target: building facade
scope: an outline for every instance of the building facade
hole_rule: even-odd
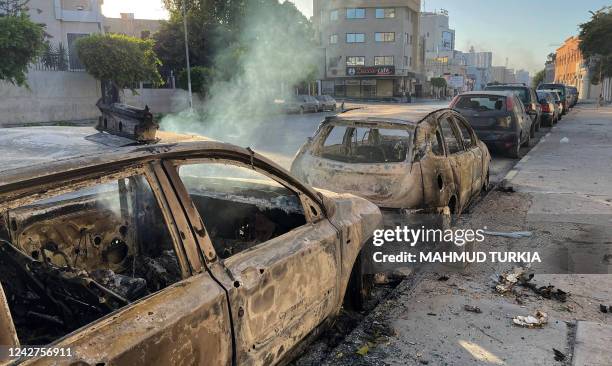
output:
[[[420,25],[419,27],[421,35],[425,38],[425,52],[435,53],[445,51],[451,51],[455,49],[455,30],[449,28],[449,16],[447,11],[443,9],[439,11],[431,12],[422,12],[420,18]]]
[[[321,92],[339,97],[358,98],[376,98],[399,97],[415,92],[418,82],[419,60],[418,53],[420,0],[382,0],[374,2],[366,0],[313,0],[313,19],[325,63],[321,75]]]
[[[583,62],[583,58],[579,48],[579,38],[572,36],[565,40],[564,44],[556,50],[555,77],[555,82],[576,86],[580,77],[579,74],[581,65]]]
[[[63,48],[67,50],[67,59],[70,70],[82,70],[83,68],[76,54],[75,44],[77,39],[95,33],[102,33],[103,16],[101,10],[101,6],[102,0],[31,0],[28,4],[30,18],[37,23],[45,25],[45,31],[48,35],[49,44],[54,48],[58,48],[61,44]]]
[[[531,78],[529,72],[525,70],[521,69],[517,70],[516,69],[515,76],[516,82],[524,84],[528,86],[531,86]]]
[[[104,33],[112,33],[121,34],[138,38],[147,38],[152,34],[158,31],[161,26],[161,21],[152,19],[136,19],[133,13],[121,13],[119,18],[114,18],[104,17],[103,23]]]

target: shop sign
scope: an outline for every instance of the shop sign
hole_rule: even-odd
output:
[[[395,66],[356,66],[354,67],[347,67],[346,72],[348,76],[380,76],[395,75]]]

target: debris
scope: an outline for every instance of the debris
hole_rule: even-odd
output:
[[[506,193],[514,193],[515,191],[513,187],[514,186],[510,186],[502,185],[497,188],[498,191]]]
[[[523,267],[515,267],[512,271],[499,275],[497,280],[498,284],[495,288],[498,293],[505,293],[509,291],[521,280],[521,282],[527,282],[533,278],[534,274],[532,273],[527,273],[527,269]]]
[[[445,281],[449,280],[449,277],[445,275],[440,276],[437,280],[438,281]]]
[[[428,313],[427,314],[427,315],[432,316],[437,316],[437,314],[435,313],[430,312]]]
[[[523,286],[530,289],[539,295],[547,299],[553,299],[557,300],[561,302],[566,302],[569,295],[568,293],[551,285],[538,287],[536,284],[525,281],[520,283]]]
[[[469,312],[480,313],[482,313],[482,310],[478,307],[473,306],[469,305],[465,304],[467,305],[464,305],[464,309]]]
[[[557,361],[564,361],[566,358],[565,354],[558,350],[554,348],[553,347],[554,356],[555,354],[554,359]]]
[[[567,143],[569,142],[569,138],[565,137],[563,137],[560,141],[560,143]]]
[[[600,304],[600,311],[603,313],[608,313],[608,307],[606,305]]]
[[[506,237],[509,238],[518,239],[526,237],[531,237],[533,232],[527,231],[505,232],[501,232],[487,231],[485,229],[484,234],[494,236]]]
[[[356,351],[356,353],[362,356],[365,356],[369,351],[370,347],[368,341],[368,343],[361,347]]]
[[[419,361],[420,363],[425,365],[429,364],[429,361],[428,360],[420,359]]]
[[[530,315],[526,316],[517,316],[513,318],[513,323],[520,326],[530,328],[541,327],[548,322],[548,316],[545,312],[537,310],[534,316]]]

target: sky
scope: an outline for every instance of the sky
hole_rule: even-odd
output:
[[[449,11],[450,25],[456,32],[456,50],[468,51],[471,45],[478,51],[492,51],[494,66],[504,66],[508,57],[508,67],[518,69],[525,69],[533,73],[541,70],[548,54],[555,51],[567,38],[578,33],[578,24],[590,19],[589,10],[596,10],[607,5],[612,5],[612,0],[458,0],[421,0],[426,11],[445,9]],[[146,18],[150,19],[167,18],[167,14],[163,8],[161,0],[104,0],[103,11],[106,16],[118,17],[120,12],[133,12],[137,18]],[[293,0],[297,8],[310,18],[312,14],[312,0]]]

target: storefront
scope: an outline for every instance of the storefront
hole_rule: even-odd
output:
[[[402,81],[402,77],[395,76],[395,68],[392,66],[377,66],[375,67],[347,67],[346,73],[349,77],[330,80],[326,80],[322,82],[322,89],[324,93],[334,95],[335,97],[358,98],[388,98],[401,96]]]

